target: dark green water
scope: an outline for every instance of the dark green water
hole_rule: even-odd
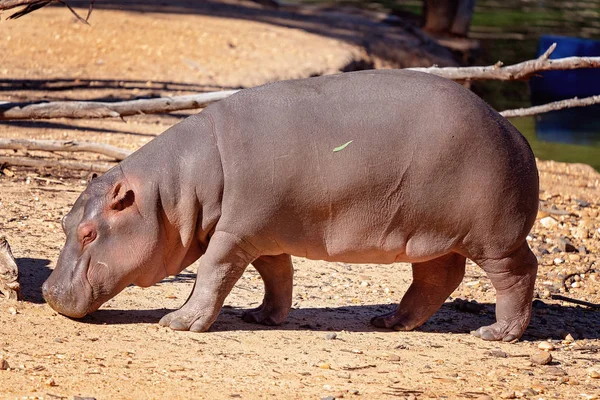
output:
[[[582,163],[590,165],[600,172],[600,141],[595,145],[582,145],[543,141],[536,137],[535,126],[535,117],[523,117],[521,118],[513,118],[509,120],[528,140],[536,156],[541,159],[575,163]]]

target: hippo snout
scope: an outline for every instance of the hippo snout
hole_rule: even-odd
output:
[[[73,318],[81,318],[88,314],[91,298],[87,294],[84,288],[80,288],[80,290],[73,290],[76,288],[70,287],[65,289],[64,286],[54,285],[49,278],[42,286],[42,293],[45,300],[54,310],[66,316]]]

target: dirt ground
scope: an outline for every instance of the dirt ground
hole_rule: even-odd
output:
[[[0,299],[0,354],[9,367],[0,371],[0,398],[64,399],[81,397],[101,399],[224,398],[343,398],[386,399],[467,398],[600,399],[600,311],[549,298],[556,293],[600,304],[600,275],[597,255],[600,248],[600,175],[587,166],[539,161],[542,191],[539,217],[529,239],[540,262],[532,322],[523,339],[513,344],[483,342],[468,333],[494,319],[494,291],[481,269],[469,263],[465,280],[436,315],[416,332],[381,331],[368,324],[371,316],[391,310],[411,281],[410,265],[352,265],[295,259],[295,286],[293,311],[281,327],[264,327],[243,322],[239,317],[244,309],[258,306],[262,298],[262,281],[251,266],[235,287],[215,325],[206,333],[175,332],[156,325],[162,315],[182,305],[193,287],[195,266],[150,288],[130,287],[83,320],[72,320],[57,314],[42,301],[40,287],[54,266],[64,239],[59,223],[84,187],[87,173],[0,166],[0,232],[9,238],[22,275],[23,302]],[[184,93],[224,87],[250,86],[270,80],[335,72],[365,50],[351,41],[263,22],[182,12],[159,13],[106,9],[94,10],[92,27],[79,24],[63,8],[49,8],[17,21],[0,21],[0,102],[39,99],[103,99]],[[0,137],[92,140],[135,150],[186,115],[182,113],[168,116],[136,116],[122,120],[25,122],[0,123]],[[553,360],[547,365],[535,364],[540,345],[548,347]],[[104,158],[80,154],[79,159],[94,160]],[[564,249],[565,238],[575,246]]]

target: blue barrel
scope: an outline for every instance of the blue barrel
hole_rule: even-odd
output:
[[[587,97],[600,94],[600,69],[594,68],[590,69],[584,69],[560,71],[548,71],[540,73],[538,77],[534,77],[530,80],[531,100],[534,105],[576,97]],[[600,41],[573,37],[544,35],[540,37],[537,54],[539,56],[545,52],[553,43],[557,43],[557,47],[549,58],[553,59],[574,56],[600,56]]]

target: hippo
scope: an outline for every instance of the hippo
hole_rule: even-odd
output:
[[[525,241],[538,210],[539,180],[534,155],[522,134],[476,95],[455,82],[434,75],[406,70],[376,70],[277,82],[241,91],[210,106],[165,131],[103,175],[92,180],[63,220],[66,242],[51,275],[43,285],[43,295],[51,307],[68,317],[79,318],[96,310],[130,284],[147,287],[181,271],[199,259],[197,277],[191,295],[181,308],[163,316],[158,324],[175,330],[206,331],[217,318],[224,300],[250,263],[264,281],[265,294],[261,305],[242,314],[245,321],[269,325],[282,324],[292,305],[293,273],[292,256],[331,262],[388,264],[400,262],[412,263],[413,281],[394,312],[372,318],[374,327],[405,331],[417,328],[438,310],[463,279],[467,257],[483,269],[496,290],[496,322],[472,332],[484,340],[513,341],[521,337],[529,323],[538,261]]]

